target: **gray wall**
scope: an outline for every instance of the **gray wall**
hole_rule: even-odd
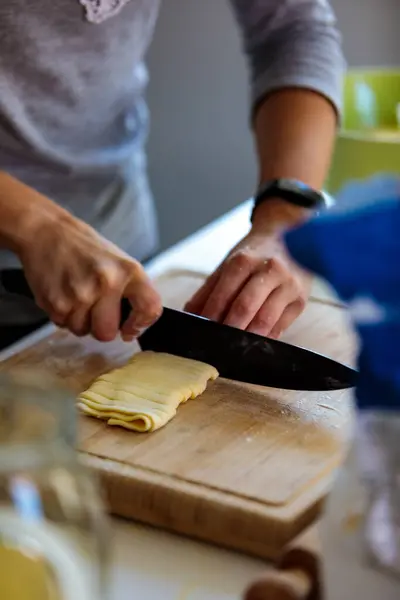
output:
[[[149,167],[152,186],[159,212],[163,248],[170,245],[233,207],[251,194],[256,180],[256,167],[251,137],[248,124],[247,79],[245,63],[241,53],[239,33],[227,0],[164,0],[148,62],[151,78],[148,97],[152,118],[152,127],[149,145]],[[332,0],[343,33],[346,56],[350,65],[397,65],[400,59],[398,28],[400,20],[400,0]]]
[[[396,0],[330,0],[335,10],[343,36],[345,55],[350,66],[397,66],[400,62],[399,25],[400,21],[400,2]]]

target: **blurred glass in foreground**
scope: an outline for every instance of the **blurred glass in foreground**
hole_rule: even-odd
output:
[[[0,599],[8,600],[105,600],[107,596],[107,557],[106,526],[98,487],[91,474],[79,463],[74,449],[76,422],[74,396],[51,383],[48,374],[16,372],[0,376]]]

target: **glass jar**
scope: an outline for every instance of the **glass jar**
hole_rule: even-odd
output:
[[[393,411],[361,411],[356,415],[353,440],[346,459],[339,469],[331,492],[327,500],[321,525],[322,567],[326,600],[358,599],[367,600],[398,600],[400,596],[400,506],[400,415]]]
[[[62,389],[45,373],[14,372],[0,375],[0,599],[6,600],[104,600],[107,596],[107,528],[97,481],[78,460],[74,447],[76,436],[76,419],[75,400],[70,392]]]

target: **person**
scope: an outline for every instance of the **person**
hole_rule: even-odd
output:
[[[44,315],[79,336],[90,334],[103,342],[114,339],[118,332],[121,296],[128,297],[134,310],[120,333],[129,341],[158,318],[162,309],[160,299],[140,263],[153,254],[157,246],[156,218],[146,174],[145,145],[149,121],[143,96],[148,78],[144,63],[159,8],[159,0],[3,0],[0,8],[0,272],[22,267],[36,300],[35,306],[0,287],[0,331],[26,333],[43,321]],[[242,33],[250,71],[252,120],[258,156],[260,184],[280,178],[290,178],[318,190],[326,178],[339,114],[343,65],[340,36],[331,7],[326,0],[230,0]],[[277,193],[255,208],[250,231],[187,304],[187,310],[231,325],[277,338],[303,310],[309,293],[309,277],[291,261],[278,240],[282,230],[309,217],[310,209],[288,202]]]

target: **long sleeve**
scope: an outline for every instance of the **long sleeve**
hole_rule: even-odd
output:
[[[242,31],[244,48],[249,61],[251,84],[251,97],[253,109],[269,92],[287,87],[295,87],[311,89],[321,94],[331,101],[340,114],[342,81],[345,64],[341,48],[341,36],[337,29],[335,16],[327,0],[231,0],[237,20]]]

